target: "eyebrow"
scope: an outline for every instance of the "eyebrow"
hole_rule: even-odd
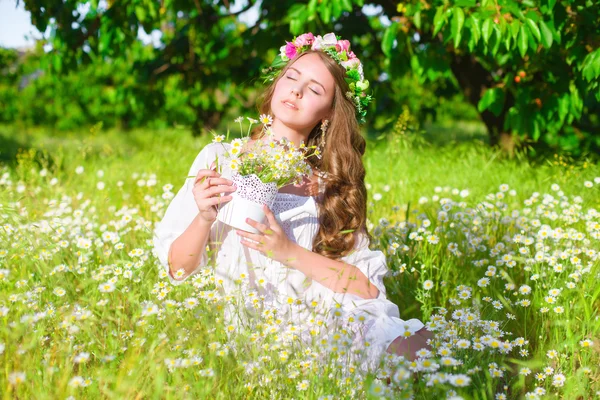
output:
[[[326,93],[326,89],[325,88],[321,83],[314,79],[311,79],[312,82],[314,82],[322,87],[325,93]],[[294,67],[289,67],[289,69],[293,69],[294,70],[300,74],[302,74],[303,73]]]

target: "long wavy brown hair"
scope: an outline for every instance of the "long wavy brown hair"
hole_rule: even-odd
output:
[[[285,74],[288,68],[301,57],[310,53],[317,53],[335,79],[335,89],[329,125],[326,132],[325,141],[322,158],[310,157],[308,161],[315,172],[321,175],[325,183],[325,190],[318,203],[320,228],[313,242],[313,251],[330,258],[337,259],[349,254],[355,245],[357,237],[353,232],[364,232],[370,240],[371,237],[366,227],[366,206],[367,192],[365,184],[365,170],[362,160],[366,145],[365,139],[361,136],[352,101],[345,97],[345,93],[350,90],[344,78],[346,70],[322,51],[308,50],[297,56],[285,66],[279,75],[265,90],[258,102],[258,109],[260,114],[272,114],[270,105],[276,84]],[[306,143],[307,146],[318,145],[322,134],[321,125],[319,122],[312,130]],[[252,139],[259,139],[263,133],[262,129],[258,129],[252,133]]]

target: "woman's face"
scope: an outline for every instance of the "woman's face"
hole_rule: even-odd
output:
[[[319,121],[326,118],[331,110],[334,95],[335,85],[334,78],[318,55],[311,53],[301,57],[290,66],[276,84],[271,101],[271,109],[275,118],[288,127],[301,132],[310,132]]]

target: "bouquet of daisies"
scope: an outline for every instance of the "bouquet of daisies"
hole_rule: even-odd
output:
[[[272,122],[272,117],[268,115],[261,115],[260,120],[264,134],[262,139],[250,142],[250,134],[252,126],[260,121],[250,118],[246,118],[250,124],[245,134],[242,123],[244,118],[240,117],[234,120],[240,124],[241,138],[237,138],[227,144],[225,135],[214,135],[213,143],[223,143],[225,159],[221,161],[220,168],[222,175],[227,177],[235,183],[237,188],[232,194],[232,200],[221,207],[217,219],[236,228],[256,233],[256,230],[245,222],[247,216],[259,222],[264,222],[265,216],[261,206],[265,204],[271,208],[279,188],[291,184],[300,184],[305,176],[312,174],[312,170],[307,161],[308,156],[322,156],[316,146],[306,146],[303,142],[298,148],[292,142],[285,138],[276,140],[270,126]]]

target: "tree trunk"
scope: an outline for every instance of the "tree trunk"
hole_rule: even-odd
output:
[[[476,58],[466,54],[463,55],[453,54],[450,66],[466,98],[473,106],[477,106],[484,92],[495,85],[492,75],[478,62]],[[499,147],[512,155],[515,148],[515,144],[514,137],[509,133],[504,131],[504,123],[507,111],[514,103],[514,98],[510,92],[506,92],[504,106],[501,113],[497,116],[487,110],[480,114],[481,120],[486,126],[488,132],[490,145]]]

